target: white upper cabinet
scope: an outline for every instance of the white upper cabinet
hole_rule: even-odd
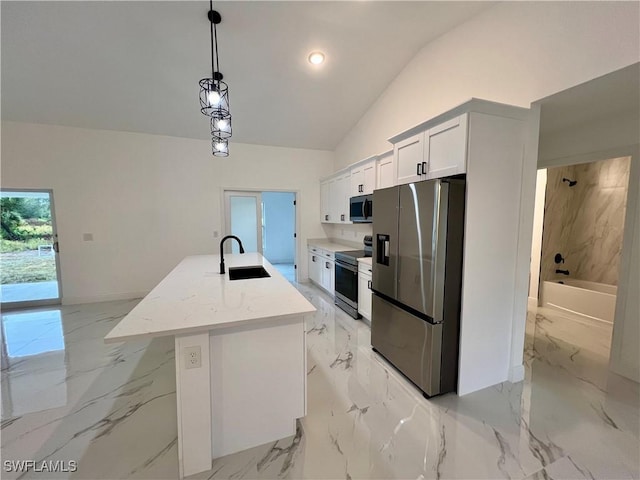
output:
[[[450,176],[466,172],[467,142],[467,114],[464,114],[430,129],[426,132],[425,155],[428,168],[426,173],[428,179]]]
[[[337,176],[337,177],[333,184],[334,188],[330,189],[332,206],[333,218],[332,223],[351,223],[349,216],[350,204],[351,174],[348,172]]]
[[[394,144],[394,156],[397,166],[397,177],[396,184],[404,184],[429,179],[438,178],[460,174],[466,172],[467,143],[467,124],[468,114],[464,114],[403,139]]]
[[[376,188],[376,160],[374,159],[365,164],[364,169],[364,181],[363,190],[362,194],[372,194],[374,189]]]
[[[423,173],[423,169],[426,169],[426,162],[424,153],[425,133],[421,132],[394,144],[394,154],[397,167],[397,184],[404,184],[422,180],[427,178]]]
[[[351,187],[351,173],[348,172],[339,174],[327,179],[323,180],[320,185],[321,207],[321,223],[351,223],[349,217],[349,210]]]
[[[351,168],[350,191],[350,197],[358,196],[363,194],[363,189],[365,181],[364,166],[361,164],[357,166]]]
[[[320,185],[321,209],[321,223],[330,223],[334,220],[331,217],[331,204],[330,200],[331,196],[331,184],[335,181],[331,179],[323,181]]]
[[[393,150],[379,156],[377,162],[377,176],[376,189],[381,189],[397,185],[396,184],[396,173],[395,158]]]
[[[350,197],[371,194],[376,187],[376,157],[373,157],[365,161],[359,163],[351,167],[350,193]]]

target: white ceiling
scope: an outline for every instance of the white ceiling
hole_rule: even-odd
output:
[[[75,1],[67,2],[2,2],[2,119],[206,139],[210,138],[207,118],[199,112],[198,80],[211,75],[207,0],[196,2],[138,2],[118,1],[96,2]],[[489,2],[395,2],[371,1],[339,2],[309,1],[301,2],[230,1],[213,3],[224,19],[218,28],[221,69],[229,85],[235,142],[332,150],[422,46],[494,4]],[[328,58],[322,69],[312,68],[305,59],[311,50],[323,50]]]

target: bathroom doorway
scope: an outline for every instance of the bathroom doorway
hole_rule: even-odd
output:
[[[640,122],[640,64],[636,64],[542,99],[536,103],[540,108],[537,182],[532,243],[528,314],[525,341],[525,358],[534,365],[537,359],[573,372],[577,377],[606,391],[614,373],[638,382],[640,378],[638,351],[639,328],[638,315],[638,277],[637,273],[640,173],[639,163],[640,139],[638,134]]]
[[[224,190],[225,214],[225,226],[227,234],[237,235],[242,241],[246,252],[260,252],[289,282],[295,282],[297,278],[297,228],[297,205],[296,192],[278,191],[250,191]],[[234,241],[231,246],[225,246],[231,253],[238,253],[238,247]]]
[[[532,252],[532,279],[529,296],[540,316],[550,321],[542,327],[546,333],[569,342],[582,349],[588,349],[608,362],[615,314],[620,261],[622,249],[631,158],[627,156],[585,163],[541,169],[538,173],[539,184],[536,193],[536,210],[534,232],[534,246],[540,250]],[[534,269],[539,273],[536,283]]]

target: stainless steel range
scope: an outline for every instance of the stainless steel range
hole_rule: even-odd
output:
[[[371,241],[370,235],[365,241],[365,250],[335,252],[335,304],[355,319],[362,317],[358,314],[358,258],[367,257],[372,256]]]

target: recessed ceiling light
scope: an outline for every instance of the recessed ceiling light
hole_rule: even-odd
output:
[[[325,55],[321,52],[313,52],[309,55],[308,60],[309,62],[314,65],[318,65],[323,63],[325,59]]]

